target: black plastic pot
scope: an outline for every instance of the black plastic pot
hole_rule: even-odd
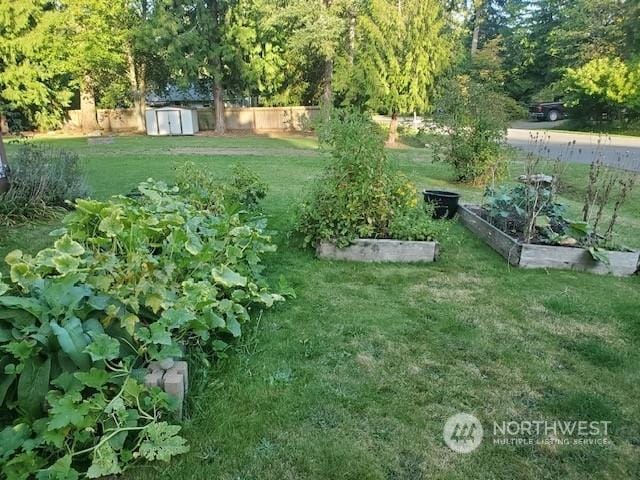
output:
[[[434,206],[433,218],[438,219],[446,218],[451,219],[454,217],[457,211],[459,202],[460,194],[454,192],[434,190],[423,190],[424,202],[433,204]]]

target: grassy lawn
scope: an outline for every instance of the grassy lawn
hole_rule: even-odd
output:
[[[288,234],[307,184],[321,169],[324,163],[314,139],[253,137],[179,138],[118,137],[113,145],[88,145],[85,139],[49,140],[56,146],[76,150],[87,162],[90,184],[96,198],[126,192],[148,177],[172,180],[172,163],[191,160],[225,177],[236,162],[256,170],[271,187],[264,205],[280,249],[266,263],[274,280],[283,273],[295,289],[298,297],[263,315],[232,356],[215,364],[209,372],[197,372],[184,429],[192,450],[169,465],[155,464],[131,469],[128,478],[277,479],[441,479],[640,478],[640,278],[619,279],[565,271],[527,271],[510,268],[501,257],[457,224],[442,247],[442,260],[432,265],[366,264],[320,261]],[[492,445],[492,423],[512,420],[610,420],[610,446]],[[447,165],[432,163],[426,149],[392,149],[391,156],[419,187],[452,187],[464,192],[466,202],[481,198],[482,191],[450,184],[453,174]],[[483,423],[486,439],[477,451],[467,455],[455,454],[443,443],[442,432],[446,418],[458,412],[474,413]],[[45,233],[56,226],[57,221],[0,231],[0,256],[14,247],[33,252],[50,242]],[[622,211],[621,242],[640,248],[640,189]],[[587,166],[573,165],[567,169],[564,194],[575,210],[583,193]],[[513,174],[522,168],[515,162]]]

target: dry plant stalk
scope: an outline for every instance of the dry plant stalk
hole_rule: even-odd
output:
[[[615,203],[611,220],[604,236],[606,242],[610,242],[612,238],[615,225],[617,221],[620,209],[627,199],[629,195],[633,190],[638,176],[632,172],[628,172],[628,176],[619,179],[619,184],[621,188],[620,193]]]
[[[550,202],[557,193],[560,183],[559,181],[575,151],[575,140],[567,143],[564,152],[553,158],[549,146],[550,138],[549,134],[542,135],[538,132],[530,134],[530,141],[534,146],[526,156],[524,164],[525,169],[524,176],[526,184],[530,187],[529,191],[532,195],[527,195],[525,208],[526,224],[523,232],[524,242],[529,242],[533,237],[536,226],[536,221],[547,203],[543,197],[544,191],[550,191]],[[540,165],[543,158],[548,162],[552,162],[552,174],[550,183],[541,178],[535,178],[540,171]]]

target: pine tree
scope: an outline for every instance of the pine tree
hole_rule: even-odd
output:
[[[237,2],[233,0],[161,0],[155,11],[156,34],[160,41],[162,53],[172,74],[172,79],[184,88],[197,87],[212,94],[215,123],[215,131],[220,134],[225,132],[224,107],[224,97],[227,90],[233,87],[233,80],[238,78],[234,47],[230,42],[228,16],[230,10]]]
[[[0,104],[4,111],[18,112],[25,122],[21,128],[34,127],[44,129],[58,126],[63,114],[64,108],[68,106],[72,98],[71,80],[66,59],[67,50],[60,38],[55,35],[54,28],[60,20],[55,2],[48,0],[3,0],[0,4],[0,79]]]
[[[390,114],[392,118],[388,140],[391,145],[396,141],[398,115],[402,113],[424,113],[428,110],[436,78],[447,65],[451,45],[445,34],[446,19],[439,0],[372,0],[365,11],[358,16],[356,30],[356,46],[353,66],[349,68],[349,80],[346,84],[344,95],[347,102],[365,105],[374,110]]]

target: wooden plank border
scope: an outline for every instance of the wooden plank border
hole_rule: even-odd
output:
[[[571,247],[530,244],[523,243],[505,233],[485,220],[472,210],[480,208],[480,207],[469,205],[460,205],[459,210],[459,219],[470,230],[480,237],[490,246],[508,260],[511,265],[527,268],[567,269],[599,274],[611,274],[615,276],[630,276],[636,274],[640,268],[640,252],[608,251],[609,264],[595,261],[587,249]]]
[[[439,242],[419,241],[405,241],[386,239],[356,239],[352,244],[341,248],[329,241],[321,241],[316,248],[316,253],[319,258],[337,260],[341,260],[361,262],[398,262],[402,263],[419,262],[433,262],[437,259],[439,251]]]

